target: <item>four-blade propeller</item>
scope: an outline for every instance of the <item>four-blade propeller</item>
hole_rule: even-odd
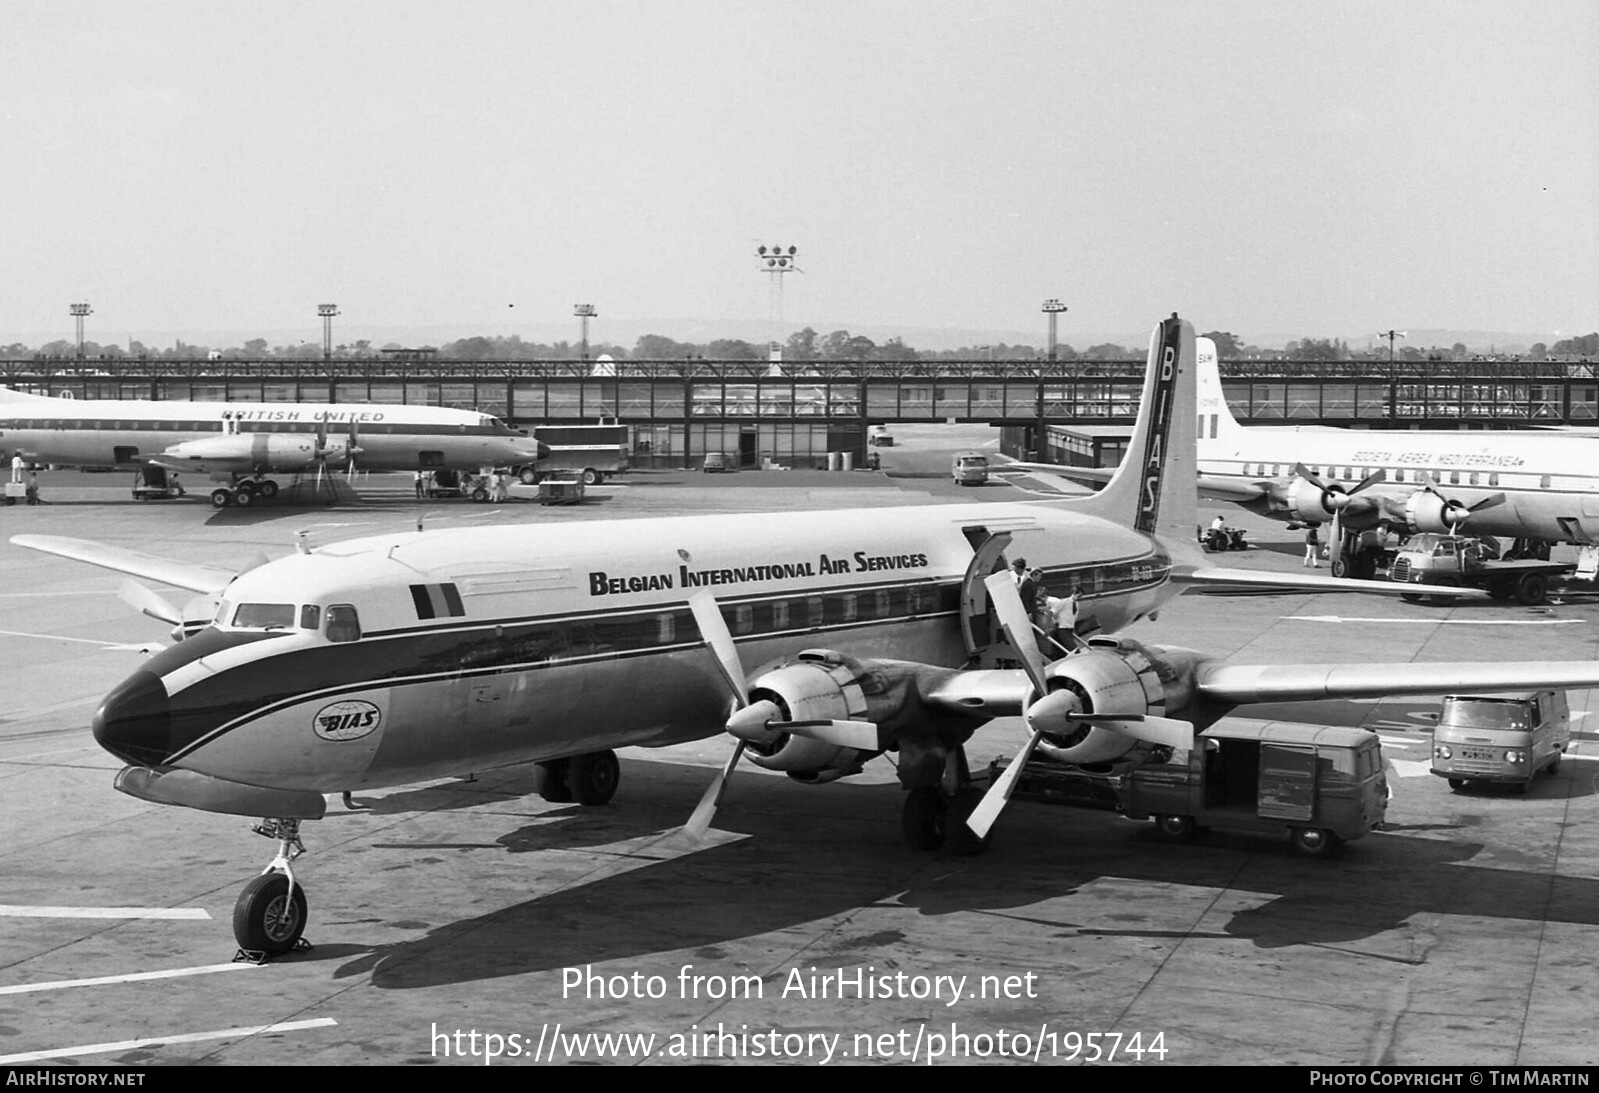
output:
[[[733,771],[749,742],[766,743],[785,733],[868,752],[881,751],[877,726],[870,722],[838,719],[814,720],[785,720],[785,711],[771,698],[750,702],[748,686],[738,652],[714,595],[701,590],[688,597],[689,607],[735,705],[725,727],[737,741],[728,760],[710,784],[684,829],[692,838],[702,838],[709,827]]]
[[[1063,733],[1071,722],[1095,724],[1149,743],[1186,748],[1192,746],[1194,730],[1189,722],[1145,714],[1091,713],[1083,710],[1083,701],[1077,693],[1065,687],[1050,691],[1044,660],[1037,647],[1033,625],[1009,572],[993,573],[984,583],[1006,637],[1020,659],[1036,696],[1023,712],[1023,720],[1031,732],[1026,744],[996,780],[967,819],[968,826],[979,839],[985,838],[1014,791],[1015,784],[1038,742],[1047,733]]]

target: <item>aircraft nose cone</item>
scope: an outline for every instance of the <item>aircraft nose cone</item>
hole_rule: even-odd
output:
[[[123,761],[137,765],[161,765],[171,752],[172,722],[170,700],[160,678],[149,671],[137,671],[112,691],[95,712],[92,722],[93,734],[102,747]]]

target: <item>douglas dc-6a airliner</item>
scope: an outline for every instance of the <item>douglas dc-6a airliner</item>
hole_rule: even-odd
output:
[[[327,794],[535,762],[545,798],[604,803],[618,786],[617,747],[666,745],[728,732],[736,743],[687,827],[703,831],[738,756],[812,784],[850,776],[883,752],[897,752],[905,839],[915,847],[979,850],[1012,785],[1003,775],[986,792],[969,776],[964,745],[978,725],[996,716],[1022,715],[1032,735],[1008,774],[1045,735],[1068,762],[1105,762],[1138,750],[1183,746],[1238,704],[1508,688],[1599,686],[1599,662],[1241,665],[1114,636],[1192,583],[1238,583],[1348,589],[1355,581],[1209,568],[1195,543],[1195,333],[1175,316],[1156,327],[1130,456],[1103,492],[1081,500],[608,521],[408,532],[357,539],[291,555],[238,573],[78,541],[25,534],[13,542],[221,597],[213,625],[151,657],[108,695],[92,719],[96,740],[125,763],[117,788],[146,800],[265,819],[257,829],[279,840],[276,858],[238,897],[234,930],[243,949],[274,954],[293,947],[307,922],[304,889],[292,878],[302,822],[324,816]],[[1042,568],[1049,592],[1082,589],[1081,634],[1043,656],[1004,565],[1007,548]],[[1331,833],[1308,831],[1306,845],[1325,845]]]

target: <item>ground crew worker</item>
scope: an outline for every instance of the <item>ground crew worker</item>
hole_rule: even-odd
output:
[[[1305,553],[1303,566],[1319,568],[1319,554],[1320,544],[1317,524],[1311,524],[1307,531],[1305,539]]]

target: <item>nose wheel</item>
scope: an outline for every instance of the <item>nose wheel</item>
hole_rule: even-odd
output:
[[[288,952],[308,950],[311,946],[302,936],[308,917],[308,907],[304,889],[294,878],[291,863],[306,851],[299,835],[299,819],[269,819],[251,828],[255,833],[278,840],[278,853],[262,873],[245,886],[236,901],[233,918],[234,935],[240,949],[234,960],[262,963]]]

